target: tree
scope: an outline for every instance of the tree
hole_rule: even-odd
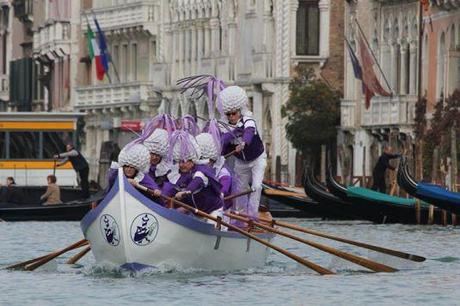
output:
[[[332,90],[323,82],[315,77],[313,70],[298,66],[296,69],[296,75],[289,83],[290,97],[287,103],[282,108],[282,116],[288,118],[288,122],[286,125],[287,136],[295,148],[301,152],[307,158],[315,156],[319,158],[320,149],[322,144],[329,145],[335,143],[337,132],[337,127],[340,122],[340,93]]]

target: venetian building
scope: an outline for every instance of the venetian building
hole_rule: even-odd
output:
[[[269,158],[266,177],[278,181],[294,183],[297,173],[301,174],[300,163],[296,162],[296,152],[286,138],[285,121],[281,116],[281,107],[289,98],[288,82],[296,65],[308,65],[320,72],[335,88],[342,89],[343,45],[340,37],[343,32],[343,1],[337,0],[238,0],[156,0],[139,2],[127,1],[103,1],[93,0],[92,9],[106,33],[110,48],[120,79],[111,73],[112,81],[97,82],[91,72],[80,77],[87,83],[77,90],[77,107],[88,112],[87,129],[87,156],[97,156],[101,141],[115,139],[121,146],[132,137],[132,133],[124,130],[135,127],[135,123],[149,118],[159,112],[168,112],[177,117],[187,114],[208,118],[209,111],[204,100],[192,101],[180,94],[176,84],[177,80],[186,76],[198,74],[212,74],[223,80],[228,85],[234,84],[244,87],[248,94],[250,107],[258,124],[258,128],[266,147]]]
[[[392,91],[393,97],[373,96],[369,109],[365,108],[360,81],[355,79],[353,69],[348,52],[345,58],[344,91],[344,98],[341,103],[341,126],[339,130],[338,153],[339,169],[345,177],[350,178],[354,176],[371,175],[372,169],[381,153],[384,144],[391,144],[397,152],[406,149],[407,154],[411,155],[412,145],[415,104],[417,100],[418,86],[418,50],[419,28],[418,21],[419,1],[399,1],[347,1],[345,12],[345,34],[353,49],[357,50],[360,26],[382,70],[374,69],[383,87]]]
[[[0,111],[5,111],[8,109],[9,95],[9,62],[11,57],[12,47],[12,29],[13,11],[9,0],[2,0],[0,3]]]
[[[79,2],[69,0],[44,0],[40,1],[26,0],[3,1],[1,15],[3,31],[1,32],[1,54],[0,67],[2,72],[0,86],[2,94],[9,89],[8,101],[8,107],[2,106],[4,110],[19,111],[72,111],[71,98],[71,87],[75,85],[75,79],[71,79],[71,71],[76,72],[76,64],[78,59],[75,55],[78,48],[79,22]]]
[[[422,93],[426,93],[428,102],[427,113],[429,114],[433,112],[434,105],[440,100],[449,96],[456,89],[460,89],[460,0],[439,0],[437,1],[432,1],[428,10],[424,12],[424,24],[422,56]]]

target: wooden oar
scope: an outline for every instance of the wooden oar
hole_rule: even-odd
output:
[[[32,271],[41,266],[45,264],[64,253],[88,244],[88,241],[85,239],[83,239],[59,251],[56,251],[48,255],[41,259],[35,261],[35,262],[25,265],[25,270]]]
[[[279,252],[288,257],[309,268],[317,272],[322,275],[331,274],[336,274],[331,271],[305,259],[301,257],[291,253],[286,250],[281,248],[266,241],[248,232],[243,230],[238,227],[223,221],[196,208],[195,208],[173,198],[167,197],[162,195],[161,197],[169,201],[173,201],[180,206],[185,208],[191,211],[197,215],[214,221],[219,224],[221,224],[245,236],[257,241],[262,244]]]
[[[84,256],[91,250],[91,246],[87,246],[85,249],[80,252],[69,259],[66,263],[69,264],[74,264],[80,259]]]
[[[288,191],[279,190],[271,189],[264,189],[264,193],[268,195],[282,196],[286,196],[302,198],[306,198],[306,196],[302,194],[294,192]]]
[[[394,268],[362,257],[347,253],[337,249],[317,243],[317,242],[307,240],[279,230],[244,217],[229,213],[226,213],[230,217],[247,223],[250,225],[252,224],[260,228],[292,239],[303,243],[311,246],[318,249],[334,255],[349,261],[364,267],[376,272],[394,272],[399,271]]]
[[[249,194],[255,191],[256,190],[252,188],[250,189],[249,189],[245,191],[239,193],[233,194],[223,198],[224,202],[225,201],[245,195]]]
[[[224,157],[225,159],[233,155],[234,154],[238,152],[235,150],[232,151],[224,155]]]
[[[299,231],[313,235],[353,245],[371,250],[382,253],[412,261],[418,262],[422,262],[426,260],[426,258],[421,256],[390,249],[377,246],[369,244],[351,240],[339,237],[316,231],[306,228],[302,227],[292,224],[275,220],[271,220],[260,218],[258,220],[265,222]],[[237,213],[239,214],[247,217],[247,215],[241,213]]]
[[[29,260],[15,264],[6,267],[3,269],[7,269],[11,270],[23,268],[28,264],[35,262],[38,260],[42,259],[48,256],[50,254],[48,254],[40,257]]]
[[[16,269],[23,268],[28,265],[45,259],[50,256],[51,256],[60,251],[56,251],[49,254],[44,255],[33,259],[22,262],[8,266],[4,269]],[[86,239],[83,239],[73,244],[65,249],[69,249],[67,251],[80,247],[83,243],[85,244],[87,243]]]

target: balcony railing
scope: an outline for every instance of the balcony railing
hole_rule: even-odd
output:
[[[124,106],[132,104],[136,104],[148,100],[152,92],[152,83],[148,82],[130,82],[132,83],[111,84],[81,87],[76,88],[76,108],[85,109],[98,108],[116,106]]]
[[[341,127],[345,128],[349,128],[354,127],[357,123],[355,120],[355,108],[356,102],[353,100],[342,100],[340,104],[340,105]]]
[[[94,13],[102,30],[109,34],[113,31],[129,28],[138,27],[148,32],[152,35],[156,35],[156,30],[155,23],[159,12],[156,12],[154,3],[151,1],[140,1],[133,3],[127,3],[108,7],[98,8],[85,12],[89,17]],[[94,24],[93,18],[86,19],[83,14],[81,22],[83,31],[86,31],[88,19],[93,30],[93,32],[96,28]]]
[[[363,116],[362,125],[365,126],[388,125],[410,125],[414,123],[415,109],[415,105],[417,100],[417,96],[411,95],[406,96],[384,97],[374,97],[371,101],[371,105],[369,109],[363,109]]]
[[[39,28],[37,32],[35,33],[33,38],[34,48],[35,52],[45,53],[49,51],[55,51],[61,49],[67,54],[69,54],[69,50],[71,27],[70,22],[64,21],[52,21]],[[64,54],[58,54],[61,56]]]

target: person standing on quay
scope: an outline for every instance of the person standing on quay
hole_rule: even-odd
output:
[[[79,151],[74,148],[73,144],[66,144],[66,150],[67,152],[54,155],[54,159],[63,159],[57,166],[62,166],[65,162],[70,161],[74,169],[78,174],[80,178],[80,182],[82,190],[82,194],[83,198],[89,198],[90,195],[88,178],[89,174],[89,166],[86,160]]]
[[[387,169],[395,170],[397,169],[388,163],[392,159],[398,158],[402,155],[398,154],[392,154],[392,146],[385,146],[382,154],[379,158],[374,168],[373,173],[373,184],[371,189],[379,192],[386,193],[385,173]]]

